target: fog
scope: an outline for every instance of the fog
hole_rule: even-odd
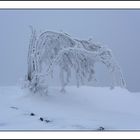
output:
[[[27,54],[29,42],[30,34],[30,30],[29,25],[32,25],[39,32],[46,30],[50,30],[60,32],[65,32],[71,35],[72,37],[80,39],[86,39],[93,38],[94,41],[104,46],[108,47],[112,50],[117,61],[120,65],[127,83],[127,88],[131,91],[140,91],[140,85],[139,87],[140,79],[140,74],[139,76],[140,68],[140,54],[140,10],[87,10],[0,10],[0,86],[8,86],[18,84],[21,78],[23,78],[23,80],[27,70]],[[105,84],[106,80],[106,72],[102,71],[103,66],[97,65],[97,72],[100,78]]]

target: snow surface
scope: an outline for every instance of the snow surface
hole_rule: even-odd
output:
[[[140,130],[140,93],[130,93],[128,90],[117,87],[111,91],[109,87],[96,87],[84,86],[79,88],[72,86],[66,88],[67,92],[63,93],[59,92],[60,88],[54,87],[49,88],[49,92],[47,96],[43,95],[32,94],[27,91],[20,88],[20,87],[13,86],[11,87],[0,87],[0,130],[92,130],[92,131],[96,130],[100,127],[104,127],[106,131],[107,130]],[[44,119],[50,120],[50,122],[48,123],[39,120],[40,116]],[[30,116],[31,112],[35,114],[35,116]]]

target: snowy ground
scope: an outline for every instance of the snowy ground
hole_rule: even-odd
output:
[[[26,91],[18,87],[0,87],[0,130],[96,130],[100,127],[104,127],[106,131],[107,130],[140,130],[140,93],[131,93],[125,89],[117,88],[110,90],[109,88],[89,87],[82,87],[78,88],[70,86],[72,87],[66,87],[67,91],[66,93],[60,93],[58,88],[50,88],[50,92],[49,92],[48,96],[43,96],[32,94],[30,94]],[[41,121],[40,118],[41,116],[45,120],[49,120],[50,122]],[[30,116],[31,112],[35,114],[35,116]]]

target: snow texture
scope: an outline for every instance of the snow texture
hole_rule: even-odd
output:
[[[31,93],[29,94],[27,90],[20,89],[19,87],[0,87],[0,130],[86,130],[97,131],[120,130],[140,130],[140,112],[139,108],[140,104],[139,100],[140,100],[140,93],[131,93],[127,90],[119,87],[115,87],[112,91],[109,87],[95,87],[81,86],[79,89],[74,86],[67,86],[67,93],[60,93],[60,87],[50,87],[48,95],[40,96],[39,94],[35,94]]]

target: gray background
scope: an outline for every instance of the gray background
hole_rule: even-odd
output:
[[[139,61],[140,57],[139,52],[140,54],[140,10],[133,10],[0,10],[0,86],[5,86],[14,85],[18,83],[20,78],[24,78],[27,68],[27,55],[30,33],[29,24],[36,28],[38,32],[46,30],[51,30],[59,32],[63,31],[78,39],[88,39],[92,37],[96,42],[108,47],[114,52],[115,57],[120,65],[123,71],[124,76],[126,80],[128,89],[131,91],[140,91],[140,85],[139,87],[140,79],[139,73],[140,71],[140,63]],[[106,72],[102,68],[104,66],[97,65],[97,74],[99,78],[104,83],[106,83]]]

